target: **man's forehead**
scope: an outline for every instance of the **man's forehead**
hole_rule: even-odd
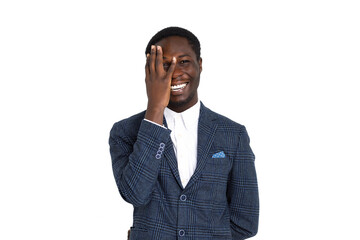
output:
[[[173,41],[178,42],[183,42],[189,44],[188,39],[186,37],[174,35],[173,36],[169,36],[165,37],[158,41],[158,43],[170,41],[173,42]]]
[[[163,49],[164,56],[167,55],[176,55],[177,58],[189,56],[187,57],[195,57],[195,53],[193,49],[189,43],[188,39],[178,36],[172,36],[164,38],[157,43],[155,44],[161,46]]]
[[[184,38],[185,37],[175,36],[169,36],[171,37],[167,37],[159,41],[159,42],[155,44],[164,47],[178,48],[185,49],[192,49],[189,43],[188,39]]]

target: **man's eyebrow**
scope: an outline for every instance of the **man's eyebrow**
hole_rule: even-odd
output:
[[[182,55],[181,54],[178,58],[186,57],[190,57],[190,55],[186,54]]]
[[[183,54],[183,55],[178,56],[178,58],[188,57],[192,57],[191,56],[187,54]],[[167,57],[163,56],[163,59],[167,59]]]

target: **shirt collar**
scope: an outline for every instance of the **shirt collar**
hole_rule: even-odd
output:
[[[164,115],[166,119],[168,122],[170,121],[174,122],[176,118],[177,119],[181,119],[183,121],[184,125],[187,129],[191,129],[192,128],[197,127],[200,113],[200,102],[198,99],[198,101],[195,105],[188,109],[180,113],[175,112],[170,109],[166,107],[164,111]]]

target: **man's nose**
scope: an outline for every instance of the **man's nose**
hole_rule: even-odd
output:
[[[180,77],[184,74],[183,73],[179,67],[179,66],[176,65],[175,68],[175,70],[174,70],[172,78],[175,79]]]

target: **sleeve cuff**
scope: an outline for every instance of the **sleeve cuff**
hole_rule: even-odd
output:
[[[165,129],[167,129],[165,126],[161,125],[150,120],[144,118],[145,121],[152,123]]]

